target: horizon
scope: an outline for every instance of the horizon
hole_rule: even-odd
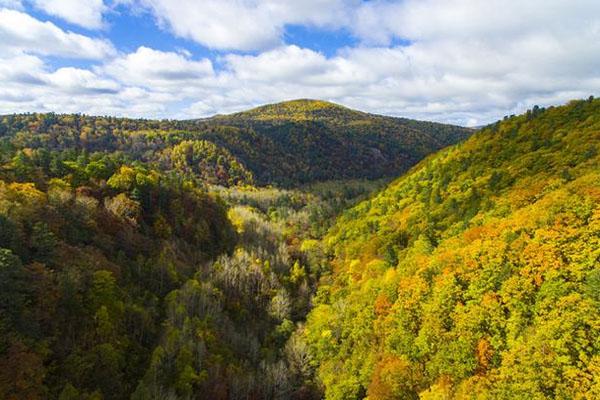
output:
[[[84,117],[99,118],[109,118],[155,121],[174,121],[181,122],[201,120],[208,120],[222,116],[229,116],[248,112],[265,107],[282,104],[301,101],[325,102],[335,106],[342,107],[354,112],[364,113],[377,116],[400,119],[406,119],[423,122],[427,122],[451,125],[459,127],[474,129],[480,129],[497,122],[501,121],[505,118],[523,114],[530,109],[525,110],[521,113],[517,114],[507,114],[484,124],[475,126],[461,125],[424,119],[418,119],[401,116],[383,114],[357,109],[327,100],[320,99],[298,98],[296,99],[284,100],[279,102],[260,104],[247,109],[228,113],[217,113],[203,117],[181,118],[169,118],[135,117],[104,114],[93,114],[77,112],[69,113],[64,112],[48,111],[38,112],[34,111],[30,112],[18,112],[14,113],[0,114],[0,117],[15,115],[42,114],[67,115],[79,115]],[[582,101],[586,98],[574,98],[560,104],[552,104],[542,107],[557,107],[564,106],[573,101]],[[592,94],[587,98],[595,98]]]

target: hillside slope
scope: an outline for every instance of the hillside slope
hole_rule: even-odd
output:
[[[301,100],[265,106],[242,113],[191,121],[164,120],[160,121],[106,117],[91,117],[78,115],[34,114],[8,115],[0,117],[0,146],[9,146],[13,149],[42,149],[67,153],[72,150],[91,152],[121,152],[132,160],[149,163],[159,169],[185,172],[187,177],[219,185],[230,186],[247,184],[276,185],[292,187],[317,181],[366,178],[371,179],[394,176],[406,170],[427,155],[449,144],[455,143],[468,137],[473,131],[462,127],[379,116],[355,111],[328,102]]]
[[[432,399],[465,398],[491,399],[600,398],[600,101],[592,99],[546,110],[536,109],[487,127],[463,143],[427,158],[375,197],[344,213],[325,240],[333,256],[333,275],[323,280],[304,333],[328,399]]]
[[[49,170],[28,165],[17,153],[10,163],[0,163],[0,399],[126,399],[132,393],[150,361],[155,344],[163,334],[164,303],[170,292],[177,289],[197,271],[197,265],[232,251],[236,242],[236,234],[223,204],[188,181],[139,166],[127,165],[114,156],[87,158],[83,156],[59,177],[48,178]]]
[[[240,129],[220,126],[199,129],[191,123],[178,121],[152,121],[75,115],[27,114],[0,117],[0,399],[120,400],[125,399],[234,399],[263,398],[318,399],[321,394],[304,359],[305,348],[294,339],[295,326],[305,319],[322,267],[319,240],[338,213],[379,186],[378,182],[355,181],[327,182],[292,190],[254,187],[254,174],[227,148],[207,139],[210,134],[225,135]],[[260,152],[262,158],[269,159],[269,152]]]
[[[260,183],[275,182],[287,185],[298,182],[303,183],[333,179],[366,178],[371,179],[397,175],[404,171],[428,154],[448,145],[467,138],[472,132],[468,129],[449,125],[382,116],[356,111],[329,102],[314,100],[296,100],[263,106],[245,112],[215,117],[199,124],[234,127],[240,130],[226,134],[214,134],[209,137],[231,151],[247,164]]]

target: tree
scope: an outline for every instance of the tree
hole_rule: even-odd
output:
[[[131,199],[124,193],[121,193],[112,198],[106,198],[104,202],[105,208],[115,216],[120,219],[133,225],[137,225],[142,214],[142,210],[139,203]]]
[[[7,322],[12,326],[16,328],[20,325],[24,316],[24,310],[30,301],[30,291],[27,282],[27,275],[19,258],[13,254],[11,250],[0,248],[0,315],[3,319],[7,318]]]
[[[48,262],[54,253],[57,242],[56,236],[54,234],[48,227],[46,223],[40,221],[33,224],[30,240],[30,250],[33,259],[42,262]]]

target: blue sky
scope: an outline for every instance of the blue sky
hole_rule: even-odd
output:
[[[192,118],[237,111],[261,104],[299,98],[320,98],[370,112],[469,125],[488,123],[507,114],[521,112],[535,104],[550,105],[600,92],[600,2],[593,0],[485,0],[301,0],[0,0],[0,113],[48,111],[155,118]]]

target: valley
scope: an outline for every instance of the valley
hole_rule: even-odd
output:
[[[0,116],[0,393],[2,399],[307,399],[594,398],[600,395],[600,155],[600,101],[592,98],[509,117],[478,130],[359,112],[324,101],[298,100],[259,107],[245,112],[195,120],[143,120],[64,114],[19,114]]]

